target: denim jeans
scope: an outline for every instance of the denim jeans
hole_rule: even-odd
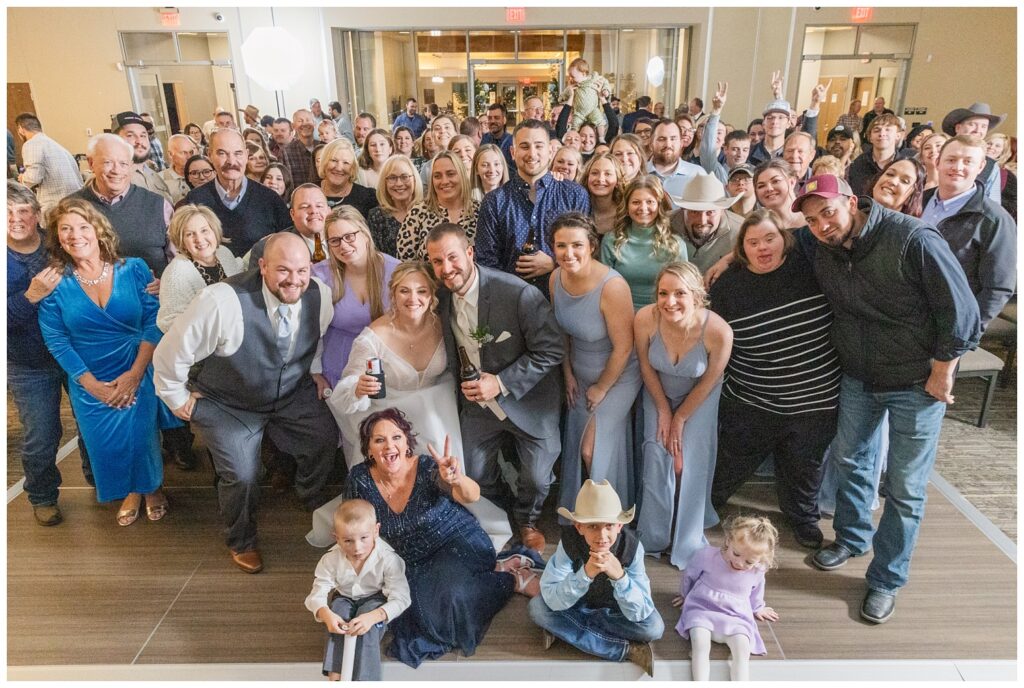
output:
[[[863,554],[873,547],[874,557],[865,575],[870,589],[893,595],[907,583],[910,562],[925,507],[927,482],[935,460],[939,435],[946,405],[930,396],[919,383],[906,390],[887,392],[868,391],[864,383],[844,375],[841,386],[839,424],[831,455],[838,477],[835,514],[833,522],[837,541],[856,554]],[[886,410],[889,416],[889,445],[885,483],[885,504],[877,531],[873,528],[870,508],[875,493],[873,481],[876,444],[872,440]]]
[[[24,489],[32,506],[57,504],[61,476],[56,466],[56,457],[62,433],[60,414],[61,391],[64,374],[59,368],[33,368],[19,365],[8,361],[8,387],[13,397],[24,432],[24,439],[21,458],[25,477]]]
[[[554,611],[548,607],[542,596],[538,595],[530,600],[528,607],[530,618],[539,626],[558,638],[587,653],[610,661],[626,661],[629,641],[648,642],[661,638],[664,632],[664,623],[657,609],[641,622],[634,622],[625,618],[618,609],[602,608],[595,609],[584,606],[582,600],[568,610]]]

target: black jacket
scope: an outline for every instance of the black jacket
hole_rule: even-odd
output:
[[[1016,224],[1010,215],[999,205],[987,198],[983,184],[976,180],[976,192],[958,213],[939,222],[937,228],[947,242],[966,274],[968,283],[977,300],[983,329],[1000,311],[1015,291],[1016,279]],[[925,191],[924,203],[928,204],[937,192],[935,188]]]
[[[887,209],[869,199],[861,197],[858,208],[867,215],[866,223],[850,249],[819,244],[805,227],[795,232],[801,246],[811,254],[816,276],[834,311],[832,338],[844,372],[877,391],[900,390],[925,381],[931,373],[931,360],[950,361],[977,347],[981,332],[978,308],[963,271],[946,242],[937,230],[916,218]]]

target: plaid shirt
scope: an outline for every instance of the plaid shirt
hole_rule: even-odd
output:
[[[863,119],[859,116],[846,113],[838,117],[837,126],[841,125],[848,130],[859,133],[861,131]]]
[[[21,178],[23,183],[34,190],[44,213],[54,206],[64,197],[80,189],[83,185],[82,177],[78,164],[70,153],[54,140],[40,132],[24,143],[22,150],[25,171]]]
[[[291,171],[294,187],[307,183],[319,184],[319,177],[314,166],[313,155],[297,137],[290,142],[280,147],[280,160]]]

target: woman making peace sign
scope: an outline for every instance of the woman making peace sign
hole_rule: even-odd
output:
[[[404,560],[413,604],[389,626],[395,635],[389,650],[391,656],[415,668],[425,659],[435,659],[457,648],[472,656],[493,616],[504,606],[514,592],[539,592],[538,580],[529,574],[530,558],[520,556],[498,563],[492,543],[476,519],[464,506],[479,499],[479,485],[461,471],[459,458],[449,454],[450,444],[447,437],[441,454],[428,444],[429,455],[416,455],[416,435],[402,412],[392,407],[369,415],[360,425],[360,445],[366,460],[350,469],[345,498],[362,498],[374,505],[381,527],[381,535]]]

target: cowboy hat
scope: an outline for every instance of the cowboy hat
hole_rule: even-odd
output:
[[[740,198],[739,196],[731,197],[727,196],[723,184],[714,175],[704,174],[697,174],[685,185],[681,196],[670,196],[676,205],[685,209],[697,211],[728,209]]]
[[[942,131],[951,137],[956,135],[955,126],[969,118],[978,117],[988,118],[990,129],[993,129],[1001,124],[1007,117],[1007,113],[1000,116],[992,114],[989,104],[976,102],[968,108],[957,108],[945,116],[942,123]]]
[[[248,115],[255,120],[259,120],[260,114],[259,110],[255,105],[250,104],[245,107],[243,112]]]
[[[576,510],[572,513],[565,507],[558,507],[558,514],[576,523],[586,524],[599,523],[620,523],[625,524],[631,522],[634,516],[635,506],[623,512],[620,499],[613,488],[607,480],[596,483],[590,479],[586,479],[576,498],[575,506]]]

